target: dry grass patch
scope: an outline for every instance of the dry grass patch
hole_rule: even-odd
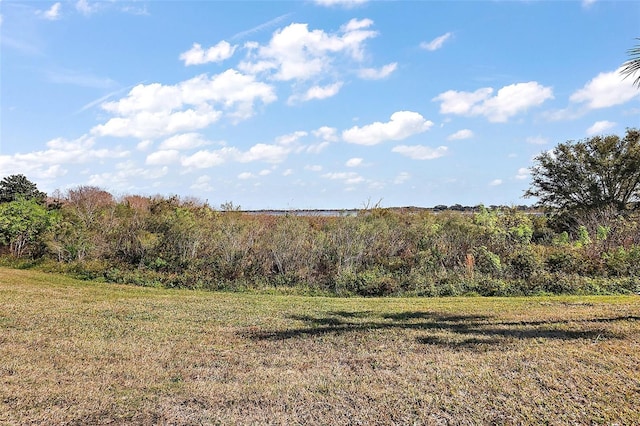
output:
[[[640,297],[466,298],[444,299],[351,299],[172,291],[82,282],[43,273],[0,269],[0,424],[491,424],[640,424],[637,405],[640,395]]]

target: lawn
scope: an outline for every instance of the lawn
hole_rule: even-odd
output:
[[[422,299],[412,298],[332,298],[165,290],[78,281],[57,275],[0,268],[0,424],[490,424],[640,424],[640,296]]]

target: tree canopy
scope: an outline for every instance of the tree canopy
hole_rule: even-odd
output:
[[[46,194],[38,190],[37,185],[30,181],[23,174],[18,174],[5,177],[0,181],[0,203],[11,202],[19,199],[34,200],[43,203],[46,198]]]
[[[628,50],[629,59],[623,65],[621,72],[626,78],[637,74],[637,75],[633,83],[635,85],[640,89],[640,43],[634,47]],[[640,37],[636,40],[640,41]]]
[[[532,180],[531,187],[525,192],[525,197],[536,197],[540,206],[573,213],[612,209],[620,214],[640,208],[640,131],[636,129],[627,129],[626,135],[622,138],[616,135],[596,136],[576,142],[570,141],[558,145],[551,151],[542,153],[535,158],[536,165],[531,168]]]

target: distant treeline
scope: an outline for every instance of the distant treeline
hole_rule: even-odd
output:
[[[217,209],[196,200],[165,197],[126,196],[116,199],[106,191],[93,187],[79,187],[46,202],[44,197],[7,199],[0,203],[0,249],[5,263],[73,274],[83,278],[138,285],[218,290],[274,289],[317,294],[380,296],[393,295],[446,296],[469,294],[498,295],[630,293],[640,290],[640,229],[638,216],[609,215],[602,213],[583,218],[569,228],[546,214],[533,214],[529,207],[437,206],[432,209],[371,207],[335,215],[256,212],[247,213],[228,203]]]

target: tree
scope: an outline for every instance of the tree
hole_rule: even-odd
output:
[[[37,246],[42,243],[41,238],[42,234],[50,225],[55,217],[55,212],[50,212],[35,199],[20,199],[15,201],[0,204],[0,244],[8,246],[11,252],[14,256],[19,257],[29,252],[33,252],[37,250]]]
[[[621,72],[626,78],[632,76],[637,73],[638,74],[636,78],[633,83],[635,85],[640,89],[640,43],[634,47],[628,50],[628,54],[630,59],[624,63]],[[636,39],[640,41],[640,38]]]
[[[621,138],[615,135],[593,137],[578,142],[570,141],[558,145],[550,152],[543,152],[535,158],[536,165],[531,168],[532,182],[524,197],[538,197],[538,206],[551,208],[561,213],[583,214],[611,210],[619,214],[640,209],[640,131],[636,129],[627,129],[625,137]]]
[[[38,190],[36,185],[30,181],[22,174],[17,175],[13,175],[3,178],[0,182],[0,203],[15,201],[21,198],[29,200],[34,199],[40,203],[44,203],[47,194]]]

